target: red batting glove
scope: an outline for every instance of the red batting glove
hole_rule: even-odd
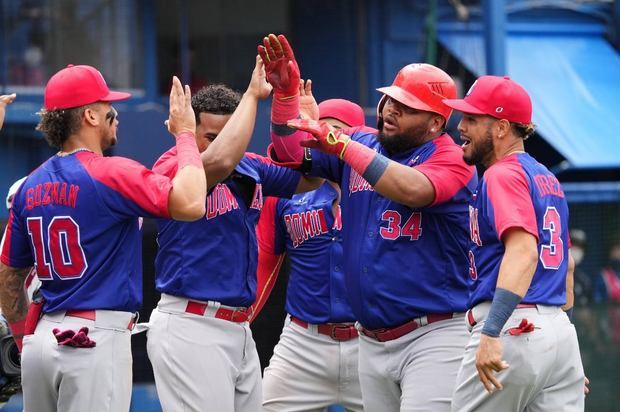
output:
[[[299,91],[300,71],[291,47],[284,35],[278,35],[271,34],[263,39],[263,45],[258,45],[258,52],[264,62],[268,82],[273,86],[275,98],[283,99],[289,98],[298,95]]]
[[[345,152],[351,140],[349,136],[341,132],[341,129],[332,129],[325,121],[319,121],[303,119],[295,119],[287,122],[287,126],[310,133],[316,140],[302,140],[300,143],[301,146],[312,148],[316,148],[330,154],[334,154],[342,160]]]
[[[507,333],[513,336],[518,336],[524,333],[528,333],[533,332],[535,328],[534,324],[530,323],[527,319],[523,318],[518,327],[511,328],[507,330]]]
[[[89,331],[88,327],[82,327],[77,333],[73,330],[69,330],[61,331],[60,329],[56,328],[52,331],[58,343],[58,345],[75,347],[78,348],[90,348],[96,346],[96,343],[87,336]]]

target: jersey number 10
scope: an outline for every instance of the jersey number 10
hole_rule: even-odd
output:
[[[80,278],[84,273],[87,267],[85,255],[80,242],[80,232],[78,224],[69,216],[58,216],[53,218],[47,227],[47,243],[44,239],[42,217],[27,218],[27,227],[35,253],[35,265],[38,277],[42,280],[53,280],[52,272],[59,278],[65,280]]]

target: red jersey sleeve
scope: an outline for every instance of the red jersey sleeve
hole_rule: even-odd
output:
[[[103,201],[114,214],[125,216],[141,216],[170,218],[168,207],[168,198],[172,187],[172,183],[169,177],[153,172],[137,162],[130,159],[119,157],[103,157],[84,152],[76,155],[93,180],[106,188],[99,187],[99,193]]]
[[[414,167],[429,179],[435,190],[435,197],[430,206],[432,206],[446,202],[456,195],[456,193],[467,185],[475,175],[476,171],[475,167],[467,165],[464,161],[462,149],[457,145],[453,143],[450,137],[446,136],[438,138],[436,150],[425,162]]]
[[[30,247],[31,242],[24,227],[23,221],[14,212],[12,208],[9,213],[9,217],[5,231],[0,244],[0,261],[4,264],[11,267],[22,268],[33,266],[34,263]]]
[[[531,197],[530,188],[524,170],[515,158],[510,158],[496,164],[487,170],[484,177],[486,184],[487,197],[490,204],[490,208],[493,212],[493,223],[499,239],[501,240],[504,233],[511,228],[520,228],[533,235],[538,240],[538,233],[536,217]]]

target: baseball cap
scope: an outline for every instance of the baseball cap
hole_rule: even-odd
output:
[[[102,75],[96,68],[86,65],[74,65],[70,64],[52,76],[47,83],[44,94],[44,106],[46,110],[52,110],[74,108],[101,101],[104,102],[110,102],[128,99],[132,94],[128,93],[115,91],[110,91]]]
[[[365,118],[363,109],[359,105],[344,99],[330,99],[322,102],[318,105],[319,111],[319,118],[334,118],[352,127],[365,125]]]
[[[471,114],[482,114],[491,116],[500,119],[504,119],[514,123],[527,124],[531,123],[532,109],[531,100],[526,90],[507,76],[481,76],[474,83],[469,90],[464,99],[448,99],[442,100],[446,105],[461,112]]]

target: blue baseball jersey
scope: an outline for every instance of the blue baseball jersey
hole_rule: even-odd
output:
[[[435,199],[428,207],[412,208],[393,201],[375,192],[368,182],[347,164],[336,157],[312,150],[311,174],[321,176],[340,183],[342,190],[342,210],[345,277],[349,300],[356,319],[366,328],[392,327],[430,313],[465,312],[468,296],[467,281],[469,237],[468,232],[468,206],[477,183],[476,169],[464,163],[462,149],[446,134],[404,153],[390,156],[379,142],[375,129],[355,128],[347,131],[352,139],[379,152],[394,161],[415,168],[426,176],[435,188]]]
[[[248,307],[254,302],[256,291],[257,245],[255,229],[263,203],[263,196],[278,196],[290,198],[294,193],[301,177],[300,173],[275,165],[267,158],[251,153],[246,153],[229,178],[213,187],[206,199],[206,215],[196,222],[182,222],[158,218],[158,251],[155,263],[156,269],[156,289],[163,293],[204,301],[210,300],[237,307]],[[167,176],[174,174],[177,166],[175,147],[161,156],[152,170]]]
[[[473,205],[470,207],[471,261],[470,272],[471,288],[470,307],[482,301],[492,301],[495,292],[500,266],[505,250],[502,238],[507,229],[520,228],[536,237],[538,242],[539,261],[530,288],[521,302],[525,303],[558,306],[566,304],[566,279],[569,253],[568,206],[559,181],[547,168],[525,153],[510,155],[493,164],[485,173],[479,184]]]
[[[285,253],[290,257],[290,267],[286,301],[286,311],[295,317],[314,324],[353,322],[355,319],[347,298],[344,276],[340,210],[340,206],[333,207],[339,196],[338,191],[327,182],[315,191],[295,195],[292,199],[283,199],[269,198],[261,215],[258,230],[260,253],[265,252],[277,255]]]
[[[62,310],[83,310],[104,309],[134,312],[140,307],[142,299],[142,255],[139,216],[152,217],[169,217],[168,198],[172,187],[170,179],[152,172],[136,162],[125,158],[102,156],[89,151],[81,151],[67,156],[53,156],[28,176],[15,196],[3,242],[1,260],[8,266],[22,268],[35,265],[37,274],[42,283],[41,292],[46,301],[42,311],[46,313]]]

